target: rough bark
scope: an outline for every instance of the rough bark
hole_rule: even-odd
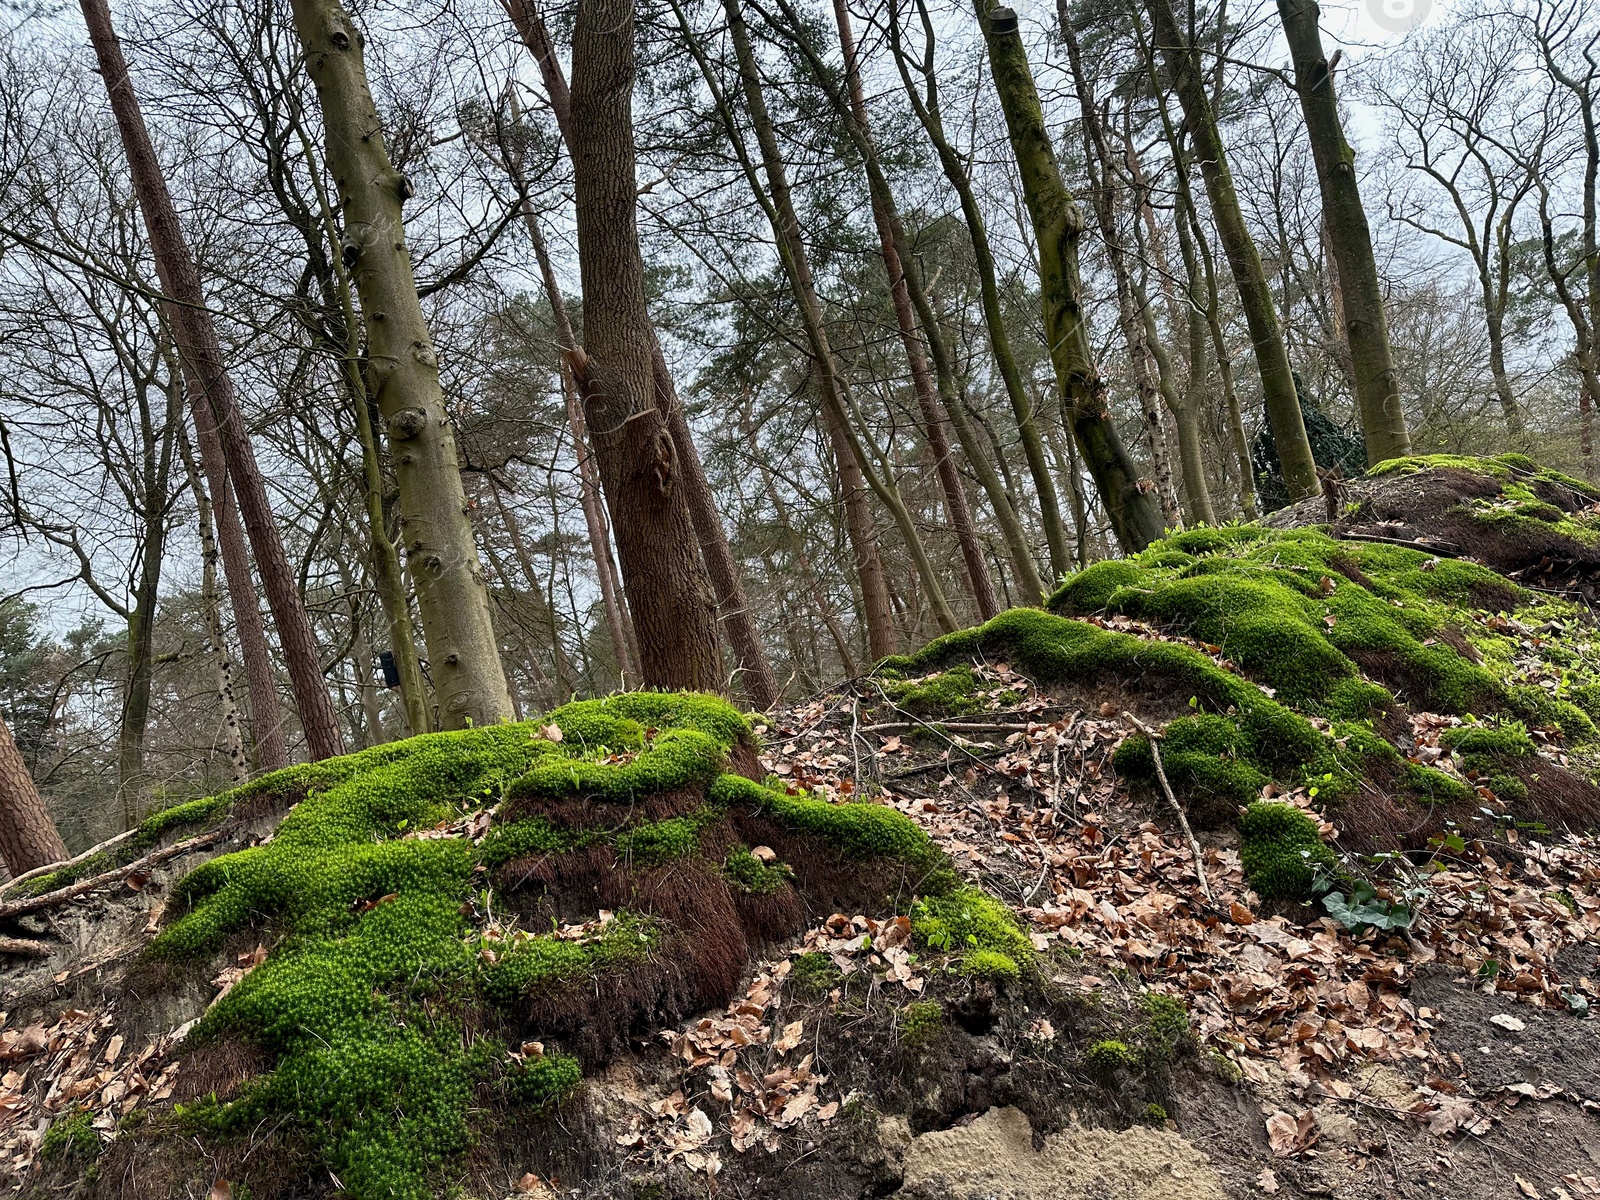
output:
[[[511,704],[461,482],[453,434],[440,387],[437,359],[417,292],[404,235],[402,204],[411,193],[411,183],[390,164],[366,76],[360,32],[337,0],[293,0],[295,25],[320,102],[327,138],[326,161],[336,183],[345,232],[340,253],[357,286],[367,338],[368,385],[386,423],[399,491],[400,530],[417,595],[440,725],[448,730],[510,719]]]
[[[761,639],[721,516],[652,322],[653,368],[656,374],[657,396],[683,469],[683,482],[705,567],[713,587],[722,626],[740,666],[741,682],[755,707],[766,710],[779,701],[776,679]],[[536,60],[558,128],[570,148],[571,93],[541,13],[531,0],[500,0],[522,39]],[[547,293],[553,285],[553,276],[545,272]],[[519,183],[524,197],[528,189]]]
[[[921,69],[928,86],[925,96],[914,86],[901,42],[897,0],[890,0],[889,29],[896,62],[911,103],[940,160],[941,167],[958,198],[974,254],[985,326],[995,364],[1004,384],[1034,486],[1053,576],[1059,576],[1072,569],[1055,482],[1050,472],[1031,401],[1007,333],[1000,299],[997,271],[982,212],[964,159],[945,135],[932,60],[934,41],[933,24],[923,0],[917,0],[925,37],[925,59]],[[1022,588],[1030,594],[1039,575],[1017,524],[1015,536],[1023,547],[1013,544],[1012,530],[1000,513],[1012,514],[1010,498],[1000,500],[980,473],[980,479],[1001,522]],[[963,448],[975,466],[982,454],[963,440]]]
[[[67,849],[52,821],[4,721],[0,719],[0,857],[13,876],[35,868],[64,860],[68,857]]]
[[[624,581],[639,640],[642,673],[645,685],[721,691],[726,687],[718,645],[714,599],[700,559],[692,517],[681,480],[681,460],[655,394],[654,333],[648,316],[636,221],[636,166],[631,103],[635,75],[632,0],[579,0],[574,37],[570,128],[581,279],[585,304],[585,347],[567,355],[581,394],[606,496],[613,516]]]
[[[217,589],[217,565],[219,557],[215,534],[212,504],[186,435],[180,426],[179,447],[197,509],[197,521],[202,554],[200,605],[207,636],[206,652],[211,661],[217,689],[221,748],[228,761],[231,778],[238,783],[249,775],[249,767],[245,752],[241,719],[233,684],[233,669],[225,638]]]
[[[281,541],[210,314],[206,307],[198,270],[183,233],[144,122],[106,0],[81,0],[81,6],[119,131],[166,302],[166,314],[188,383],[197,429],[214,424],[223,454],[208,454],[206,437],[201,433],[201,451],[214,496],[223,495],[223,471],[236,487],[236,498],[274,620],[310,756],[319,759],[343,753],[342,736],[320,667],[316,642]]]
[[[1038,244],[1044,324],[1064,417],[1095,482],[1119,543],[1127,553],[1135,553],[1163,534],[1164,525],[1157,499],[1143,486],[1108,411],[1105,386],[1094,360],[1083,311],[1077,247],[1084,228],[1081,213],[1066,187],[1049,137],[1014,11],[978,0],[980,21],[989,52],[992,73],[1018,167],[1028,213]]]
[[[623,688],[641,680],[636,639],[629,614],[625,612],[620,580],[611,548],[610,532],[582,413],[581,401],[569,371],[563,366],[560,371],[563,396],[579,474],[580,501],[601,592],[603,610],[616,653]],[[535,254],[556,327],[557,342],[564,353],[579,348],[563,294],[533,208],[519,159],[508,153],[506,161],[514,182],[523,196],[522,211],[524,225]]]
[[[1154,38],[1166,63],[1195,146],[1214,221],[1236,285],[1262,383],[1264,401],[1291,502],[1320,493],[1320,487],[1295,388],[1285,343],[1258,250],[1247,226],[1231,174],[1226,151],[1198,57],[1179,28],[1169,0],[1145,0],[1154,25]]]
[[[1381,288],[1370,232],[1360,195],[1353,151],[1344,136],[1331,69],[1323,52],[1319,28],[1320,10],[1315,0],[1278,0],[1278,9],[1294,62],[1297,88],[1318,175],[1324,220],[1342,292],[1345,331],[1355,380],[1355,388],[1369,464],[1410,454],[1411,450],[1387,328]]]
[[[962,555],[972,593],[983,621],[991,619],[999,610],[983,550],[978,539],[966,493],[949,446],[947,421],[918,331],[902,248],[906,240],[893,196],[879,162],[866,107],[846,0],[834,0],[834,10],[848,82],[851,131],[868,170],[873,215],[902,343],[947,512]],[[923,322],[931,337],[938,335],[937,321]]]

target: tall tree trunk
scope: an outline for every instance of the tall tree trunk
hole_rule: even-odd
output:
[[[1586,476],[1593,479],[1595,471],[1593,452],[1593,425],[1594,405],[1600,398],[1600,359],[1595,342],[1595,329],[1591,324],[1582,299],[1571,287],[1569,279],[1574,268],[1562,268],[1556,257],[1555,232],[1550,206],[1551,199],[1549,185],[1542,178],[1538,182],[1542,256],[1547,274],[1574,331],[1573,362],[1580,376],[1580,450]]]
[[[755,706],[765,711],[778,702],[777,682],[756,625],[744,584],[731,550],[715,496],[712,491],[652,322],[652,364],[656,382],[656,399],[662,409],[682,467],[683,484],[705,567],[714,591],[721,623],[739,664],[741,683]],[[571,95],[543,18],[533,0],[500,0],[539,67],[558,127],[570,150]]]
[[[372,414],[372,403],[361,368],[361,326],[349,270],[342,261],[338,220],[324,182],[325,174],[316,149],[308,135],[298,106],[291,106],[289,120],[307,162],[309,179],[315,196],[325,241],[319,245],[309,210],[304,210],[308,268],[317,276],[327,303],[337,303],[337,326],[343,338],[328,337],[339,356],[345,394],[353,416],[362,454],[363,490],[373,582],[384,612],[395,670],[398,675],[402,714],[409,734],[422,734],[432,730],[427,690],[413,633],[409,595],[399,554],[388,533],[382,464]],[[285,202],[285,213],[295,211]]]
[[[1080,48],[1064,4],[1058,0],[1058,18],[1080,107],[1089,187],[1101,237],[1114,279],[1119,316],[1131,372],[1140,404],[1155,488],[1168,526],[1181,524],[1161,419],[1161,390],[1154,375],[1153,339],[1147,335],[1146,320],[1148,304],[1142,293],[1137,296],[1119,221],[1121,183],[1092,87],[1083,66]]]
[[[65,860],[69,856],[66,847],[54,825],[4,721],[0,719],[0,858],[13,877],[38,867]]]
[[[1390,345],[1380,283],[1367,220],[1361,201],[1353,151],[1344,137],[1332,75],[1321,45],[1319,26],[1320,10],[1315,0],[1278,0],[1278,8],[1295,65],[1296,83],[1319,180],[1325,227],[1330,242],[1342,293],[1345,328],[1355,380],[1355,386],[1369,464],[1410,454],[1411,449]]]
[[[185,239],[144,122],[106,0],[81,0],[81,6],[119,131],[167,304],[166,313],[188,382],[197,427],[214,425],[223,453],[213,461],[202,434],[201,449],[214,495],[221,495],[223,471],[236,487],[237,501],[274,618],[311,758],[320,759],[344,752],[337,718],[321,671],[315,639],[276,527],[267,494],[224,362],[220,343],[205,301],[196,264]]]
[[[581,504],[602,598],[602,606],[618,660],[624,689],[640,680],[637,644],[630,615],[626,611],[615,561],[611,551],[610,533],[582,414],[581,401],[569,371],[563,365],[560,369],[561,385],[578,468]],[[544,288],[555,321],[557,341],[563,352],[579,348],[563,294],[530,200],[519,157],[507,153],[507,163],[521,195],[524,224],[539,265]]]
[[[1265,273],[1254,241],[1247,226],[1229,168],[1226,151],[1198,57],[1179,28],[1169,0],[1145,0],[1154,26],[1155,42],[1163,54],[1195,144],[1216,227],[1231,268],[1251,338],[1268,416],[1291,503],[1321,491],[1294,384],[1289,359]]]
[[[860,590],[859,609],[867,631],[869,654],[876,659],[896,652],[896,639],[890,595],[881,557],[858,449],[849,431],[842,406],[827,399],[835,382],[831,352],[826,360],[818,363],[819,390],[823,392],[823,417],[834,459],[835,473],[846,518],[846,529],[851,548],[855,579]],[[790,273],[783,237],[779,234],[775,216],[747,154],[732,111],[679,6],[673,2],[674,15],[717,105],[728,137],[755,196],[772,224],[786,272]]]
[[[144,749],[151,701],[154,661],[154,627],[167,534],[167,518],[175,440],[183,425],[183,382],[180,370],[172,375],[159,427],[149,404],[149,389],[141,386],[136,397],[136,413],[140,428],[140,498],[137,513],[142,529],[139,550],[140,572],[133,591],[133,607],[127,611],[126,651],[128,666],[118,737],[118,790],[124,831],[140,820],[141,795],[144,790]]]
[[[217,589],[217,563],[219,555],[214,532],[212,504],[182,425],[178,429],[179,448],[197,509],[197,519],[202,555],[200,605],[207,636],[207,651],[216,681],[222,748],[228,761],[231,778],[237,784],[249,775],[239,711],[233,685],[232,665],[225,638]]]
[[[1175,226],[1184,263],[1190,311],[1190,343],[1189,390],[1192,395],[1197,390],[1200,359],[1195,325],[1197,315],[1203,318],[1218,369],[1226,410],[1227,427],[1239,473],[1239,498],[1244,517],[1253,520],[1257,516],[1251,454],[1234,381],[1232,365],[1220,319],[1220,302],[1214,257],[1199,218],[1192,189],[1188,155],[1168,110],[1152,48],[1144,40],[1142,27],[1134,10],[1135,27],[1174,167]]]
[[[163,477],[160,498],[146,491],[140,574],[134,590],[134,604],[127,617],[127,644],[128,670],[118,736],[118,786],[123,830],[132,828],[141,817],[141,795],[144,789],[144,745],[149,718],[154,665],[153,630],[166,537],[165,471],[159,472]]]
[[[440,388],[437,359],[418,296],[403,230],[402,204],[411,193],[411,183],[390,164],[366,76],[361,34],[337,0],[292,0],[296,28],[321,105],[327,138],[326,161],[336,183],[345,229],[341,252],[359,293],[367,337],[368,383],[387,426],[398,481],[401,533],[416,590],[441,726],[449,730],[510,719],[511,705],[460,476],[454,439]]]
[[[718,92],[723,119],[756,198],[766,214],[807,335],[847,503],[851,501],[851,485],[863,477],[895,521],[941,629],[952,632],[957,624],[944,596],[942,586],[894,480],[890,464],[877,446],[878,467],[869,464],[864,430],[859,434],[850,420],[851,401],[827,337],[821,307],[773,125],[767,109],[755,58],[738,0],[724,0],[749,115],[758,141],[767,188],[763,191],[728,107]],[[859,559],[866,561],[860,550],[868,530],[856,528],[865,512],[865,496],[859,497],[860,510],[847,513]],[[888,589],[879,564],[872,585]],[[715,79],[702,61],[702,68],[709,82]],[[863,572],[863,592],[870,582]],[[869,613],[877,602],[868,602]]]
[[[900,335],[944,499],[946,511],[957,540],[981,618],[987,621],[999,612],[993,585],[973,521],[970,506],[949,445],[945,415],[916,325],[908,279],[909,266],[901,254],[905,238],[894,199],[881,168],[868,117],[846,0],[834,0],[834,9],[847,76],[850,107],[845,115],[868,170],[873,214]],[[938,336],[936,322],[925,319],[924,324],[931,336]]]
[[[1108,411],[1105,387],[1094,361],[1083,310],[1077,246],[1083,230],[1082,216],[1063,181],[1047,129],[1014,11],[978,0],[979,16],[1029,215],[1038,243],[1044,324],[1063,412],[1098,489],[1120,544],[1128,554],[1138,551],[1163,534],[1164,525],[1157,499],[1143,487]]]
[[[569,151],[573,162],[580,268],[585,304],[585,348],[567,354],[581,393],[608,503],[613,515],[624,580],[639,639],[643,680],[647,686],[722,691],[726,687],[718,645],[714,599],[701,562],[682,476],[681,459],[655,395],[654,334],[648,315],[636,220],[636,166],[631,107],[635,74],[632,0],[579,0],[574,37]]]
[[[1011,405],[1038,502],[1040,519],[1048,546],[1052,576],[1059,576],[1071,569],[1072,560],[1067,547],[1055,482],[1051,475],[1032,404],[1006,330],[998,286],[998,275],[984,219],[965,161],[945,135],[933,68],[934,26],[923,0],[916,0],[925,35],[925,57],[922,70],[928,86],[925,96],[914,86],[901,40],[897,0],[890,0],[889,33],[902,80],[912,105],[940,160],[942,170],[956,192],[972,246],[980,287],[980,297],[991,351]],[[1031,594],[1031,580],[1039,578],[1035,567],[1022,570],[1017,547],[1010,544],[1009,531],[1002,520],[1002,532],[1006,534],[1021,586]],[[1012,508],[1009,500],[1000,502],[981,477],[997,515]],[[975,463],[974,447],[963,443],[963,449]]]

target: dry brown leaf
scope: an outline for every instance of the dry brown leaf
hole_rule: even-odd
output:
[[[1263,1168],[1256,1180],[1256,1186],[1267,1195],[1275,1194],[1281,1189],[1272,1168]]]
[[[213,1184],[208,1194],[208,1200],[232,1200],[233,1194],[231,1184],[225,1179],[218,1178]]]
[[[785,1024],[781,1036],[774,1042],[773,1047],[780,1055],[788,1052],[798,1046],[804,1035],[804,1020]]]
[[[552,723],[542,727],[540,731],[542,737],[553,743],[560,743],[563,739],[562,731],[558,725]]]

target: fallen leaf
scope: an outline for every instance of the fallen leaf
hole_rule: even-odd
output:
[[[547,740],[553,743],[560,743],[563,739],[562,731],[558,725],[552,723],[541,728],[540,733]]]
[[[784,1054],[798,1046],[804,1034],[804,1021],[795,1021],[784,1026],[781,1036],[774,1042],[773,1047],[780,1055]]]
[[[232,1200],[233,1194],[231,1184],[225,1179],[218,1178],[213,1184],[208,1194],[208,1200]]]
[[[1534,1185],[1520,1176],[1515,1174],[1514,1182],[1521,1194],[1531,1200],[1541,1200],[1541,1194]]]
[[[1256,1181],[1256,1185],[1262,1191],[1268,1194],[1275,1194],[1281,1189],[1272,1168],[1263,1168]]]
[[[1526,1029],[1526,1023],[1520,1019],[1509,1014],[1502,1013],[1493,1015],[1489,1019],[1490,1023],[1511,1032],[1520,1032]]]

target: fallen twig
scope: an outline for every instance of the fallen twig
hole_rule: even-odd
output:
[[[39,958],[47,957],[53,952],[48,944],[36,940],[8,937],[0,937],[0,954]]]
[[[108,850],[136,836],[140,830],[136,827],[106,840],[71,858],[58,862],[40,866],[16,876],[0,886],[0,895],[31,879],[71,867]]]
[[[1154,766],[1162,791],[1175,814],[1188,841],[1194,860],[1195,871],[1207,901],[1214,906],[1216,902],[1204,870],[1201,848],[1166,776],[1158,746],[1159,735],[1151,728],[1130,712],[1125,710],[1123,716],[1145,735],[1149,742]]]
[[[219,827],[190,839],[176,843],[113,869],[49,892],[0,906],[0,921],[10,920],[22,915],[52,907],[111,883],[117,882],[146,867],[153,866],[196,849],[203,848],[223,839],[231,830]]]

